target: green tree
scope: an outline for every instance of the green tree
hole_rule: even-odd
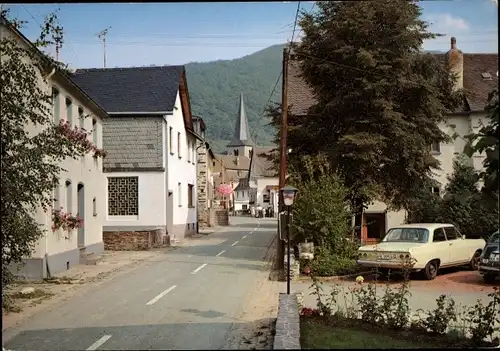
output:
[[[21,45],[15,36],[7,35],[0,37],[0,52],[2,52],[2,63],[0,67],[1,111],[1,169],[2,185],[1,189],[2,281],[3,287],[12,279],[11,264],[21,263],[23,258],[30,256],[37,241],[45,235],[42,225],[36,222],[34,216],[40,206],[47,212],[52,205],[52,195],[54,187],[58,184],[61,171],[61,161],[69,157],[77,158],[92,150],[93,146],[88,140],[88,133],[77,128],[71,130],[63,123],[55,124],[52,115],[52,97],[45,78],[55,68],[57,74],[64,75],[61,65],[38,50],[56,41],[61,45],[63,28],[58,24],[56,13],[48,15],[41,29],[41,34],[34,46],[27,48]],[[22,23],[8,18],[8,12],[3,10],[1,14],[1,26],[17,31]],[[39,84],[42,79],[45,84]]]
[[[478,183],[479,177],[478,173],[474,168],[470,159],[465,154],[454,160],[453,167],[454,171],[448,178],[448,182],[442,198],[430,192],[431,188],[434,184],[430,183],[418,191],[409,201],[409,223],[421,222],[450,223],[455,225],[465,235],[470,238],[479,237],[486,237],[498,228],[498,193],[480,192]]]
[[[293,49],[293,55],[301,69],[303,79],[311,87],[317,103],[309,109],[308,117],[297,121],[295,129],[308,136],[308,142],[298,146],[311,153],[324,152],[328,155],[330,163],[341,176],[349,190],[352,207],[357,215],[357,224],[363,207],[377,197],[396,208],[406,207],[408,194],[428,181],[431,170],[439,166],[437,161],[429,153],[429,146],[434,142],[447,142],[450,138],[437,126],[461,102],[458,94],[453,94],[453,77],[434,56],[421,52],[423,41],[437,36],[427,30],[428,24],[420,19],[421,9],[416,1],[404,0],[380,0],[376,1],[342,1],[318,2],[316,13],[304,13],[299,23],[304,33],[302,40]],[[294,137],[290,136],[289,148],[295,149],[296,145],[291,144]]]
[[[499,180],[498,176],[499,164],[499,121],[498,106],[499,102],[498,89],[494,89],[489,95],[488,100],[488,104],[485,109],[488,114],[488,123],[481,128],[478,134],[472,135],[472,141],[477,140],[477,142],[475,146],[471,148],[470,145],[466,150],[470,156],[474,152],[485,152],[486,157],[483,164],[485,168],[481,175],[485,185],[485,191],[494,192],[499,192]]]

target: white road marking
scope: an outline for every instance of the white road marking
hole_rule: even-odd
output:
[[[151,305],[155,303],[160,299],[177,287],[178,286],[174,285],[172,286],[161,293],[159,294],[151,300],[150,301],[145,304],[147,305]]]
[[[239,241],[237,241],[235,242],[230,246],[232,247],[236,245]]]
[[[205,263],[203,264],[197,268],[195,270],[191,272],[191,274],[195,274],[205,267],[206,266],[208,265]]]
[[[217,254],[216,257],[220,256],[221,255],[225,252],[227,251],[225,250],[223,250]]]
[[[99,339],[86,349],[87,350],[96,350],[106,342],[113,336],[111,335],[105,335]]]
[[[247,237],[248,236],[246,235],[241,238],[243,239]]]

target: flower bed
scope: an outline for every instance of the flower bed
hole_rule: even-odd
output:
[[[301,345],[305,348],[363,348],[367,347],[390,348],[421,347],[476,347],[494,348],[500,346],[500,342],[497,335],[500,330],[500,289],[497,288],[487,296],[491,299],[486,303],[479,301],[473,306],[469,306],[462,312],[458,310],[453,299],[443,294],[436,300],[437,306],[434,310],[411,312],[409,304],[409,281],[405,280],[400,286],[393,288],[386,286],[383,295],[377,294],[377,285],[365,284],[363,278],[356,279],[357,285],[344,291],[343,287],[335,286],[329,294],[323,293],[322,284],[313,276],[312,293],[316,298],[316,308],[299,307],[301,319]],[[343,296],[344,304],[339,300]],[[299,305],[302,305],[299,295]]]

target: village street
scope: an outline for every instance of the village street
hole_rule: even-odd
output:
[[[84,292],[34,315],[24,324],[3,331],[4,348],[14,350],[40,350],[151,349],[207,349],[234,348],[233,342],[238,343],[240,324],[253,318],[244,318],[252,308],[245,310],[251,304],[262,304],[255,300],[256,287],[268,280],[268,263],[266,257],[276,232],[276,220],[232,217],[230,227],[201,240],[195,240],[196,244],[183,247],[166,253],[153,260],[145,261],[127,274],[116,275]],[[270,291],[271,298],[267,298],[273,306],[277,303],[278,291]]]

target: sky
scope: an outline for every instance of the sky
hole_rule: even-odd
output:
[[[108,28],[106,56],[108,67],[122,67],[156,65],[170,65],[240,58],[272,45],[285,43],[291,39],[297,2],[280,2],[171,3],[131,3],[30,4],[6,5],[15,18],[28,21],[22,31],[28,38],[34,40],[39,35],[39,28],[45,16],[59,8],[59,19],[64,29],[64,45],[60,52],[60,59],[74,68],[103,67],[104,46],[96,34]],[[451,36],[456,36],[458,48],[467,53],[498,52],[498,10],[494,0],[433,0],[421,2],[423,18],[431,24],[430,30],[446,36],[426,42],[423,49],[445,51],[449,50]],[[299,4],[306,11],[315,10],[314,2],[304,1]],[[300,27],[296,27],[295,38],[300,35]]]

